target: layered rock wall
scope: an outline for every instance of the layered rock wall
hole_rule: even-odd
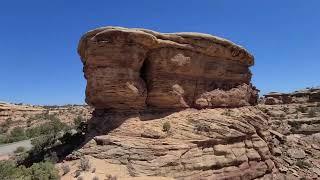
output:
[[[78,51],[84,65],[85,78],[87,79],[86,102],[98,109],[111,109],[122,110],[131,109],[140,110],[148,107],[164,109],[196,107],[196,108],[219,107],[238,107],[257,103],[257,90],[250,85],[251,73],[249,69],[254,63],[253,57],[243,48],[227,40],[206,34],[192,33],[183,33],[165,34],[143,29],[129,29],[117,27],[104,27],[87,32],[80,40]]]

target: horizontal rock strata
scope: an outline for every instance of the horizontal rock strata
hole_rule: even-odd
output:
[[[252,179],[264,177],[272,178],[272,173],[275,167],[272,161],[269,149],[267,143],[270,136],[266,119],[263,113],[253,107],[245,107],[233,109],[217,109],[195,110],[189,109],[174,113],[164,114],[131,114],[133,115],[102,113],[90,122],[88,130],[92,133],[102,134],[108,130],[109,134],[96,136],[90,142],[74,153],[74,154],[89,155],[95,158],[104,160],[110,164],[122,166],[121,167],[125,166],[130,175],[135,177],[152,176],[160,176],[173,177],[177,179]],[[171,128],[164,128],[169,123]],[[71,155],[67,158],[76,158]],[[118,178],[122,178],[120,174]]]
[[[87,79],[86,98],[87,103],[98,109],[136,109],[140,110],[149,107],[163,109],[194,107],[198,108],[217,107],[238,107],[246,105],[255,104],[257,100],[257,90],[250,85],[251,75],[249,68],[254,64],[254,58],[243,48],[227,40],[206,34],[194,33],[160,33],[143,29],[131,29],[116,27],[103,27],[87,32],[80,40],[78,50],[84,65],[85,78]]]

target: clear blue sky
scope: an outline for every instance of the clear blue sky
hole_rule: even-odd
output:
[[[308,86],[320,85],[320,0],[282,0],[259,1],[255,0],[236,1],[226,0],[165,0],[157,1],[145,0],[137,1],[76,0],[2,0],[0,6],[0,62],[0,100],[5,101],[38,104],[84,103],[85,80],[82,71],[82,65],[76,50],[78,41],[82,34],[89,30],[97,27],[111,25],[118,26],[147,28],[162,32],[194,31],[208,33],[229,39],[245,47],[255,56],[256,62],[253,68],[253,83],[264,93],[271,91],[290,91]]]

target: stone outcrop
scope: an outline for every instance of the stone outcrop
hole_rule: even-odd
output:
[[[79,42],[78,51],[84,65],[85,78],[87,79],[86,98],[87,103],[98,109],[105,109],[126,110],[131,109],[140,110],[149,107],[161,109],[176,109],[192,107],[198,108],[223,107],[239,107],[257,103],[257,90],[250,84],[251,74],[249,69],[254,63],[254,57],[243,48],[227,40],[207,34],[193,33],[159,33],[154,31],[142,29],[131,29],[116,27],[103,27],[87,32]]]
[[[320,102],[320,87],[316,87],[312,88],[308,88],[292,92],[293,93],[284,93],[272,92],[265,95],[262,101],[264,103],[268,105],[284,104],[295,103],[301,103],[316,102]]]
[[[80,149],[67,157],[68,160],[83,156],[88,156],[105,161],[104,166],[116,166],[125,173],[108,172],[121,179],[129,177],[163,176],[178,179],[252,179],[260,178],[271,179],[275,169],[268,146],[270,135],[267,122],[265,115],[254,107],[241,107],[243,108],[225,109],[206,109],[202,110],[190,109],[172,113],[143,113],[134,113],[130,114],[103,112],[95,112],[95,118],[90,121],[88,129],[93,138]],[[170,126],[166,128],[164,126],[169,123]]]
[[[320,152],[320,102],[314,97],[318,93],[319,88],[307,88],[307,89],[296,91],[292,93],[282,94],[284,93],[271,93],[265,98],[265,102],[256,106],[269,116],[268,124],[272,137],[271,147],[270,148],[273,155],[273,161],[278,168],[281,174],[286,177],[286,179],[320,179],[320,160],[319,162]],[[286,99],[291,99],[291,101],[286,101]]]
[[[87,32],[80,40],[78,51],[84,65],[84,73],[87,80],[86,102],[95,108],[92,118],[88,122],[86,140],[81,147],[65,158],[69,161],[78,161],[79,157],[88,156],[97,163],[103,161],[104,167],[114,167],[122,172],[111,174],[120,178],[137,177],[170,177],[178,179],[273,179],[276,169],[272,160],[268,145],[271,136],[268,130],[267,118],[263,112],[251,106],[257,103],[257,89],[251,85],[251,73],[249,69],[254,63],[253,57],[243,48],[227,40],[206,34],[192,33],[181,33],[165,34],[143,29],[130,29],[115,27],[104,27]]]

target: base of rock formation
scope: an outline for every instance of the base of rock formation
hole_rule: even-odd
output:
[[[82,156],[88,156],[102,161],[106,164],[121,169],[121,173],[117,173],[107,172],[120,178],[131,177],[146,177],[153,176],[172,177],[178,179],[246,179],[271,178],[274,176],[275,168],[268,146],[270,135],[268,129],[268,123],[265,114],[254,107],[242,107],[244,108],[224,109],[206,109],[202,110],[188,109],[178,112],[168,112],[164,113],[156,112],[130,113],[132,114],[116,113],[111,113],[100,111],[94,112],[94,116],[89,122],[87,142],[82,148],[74,152],[65,159],[70,160],[75,160]]]

